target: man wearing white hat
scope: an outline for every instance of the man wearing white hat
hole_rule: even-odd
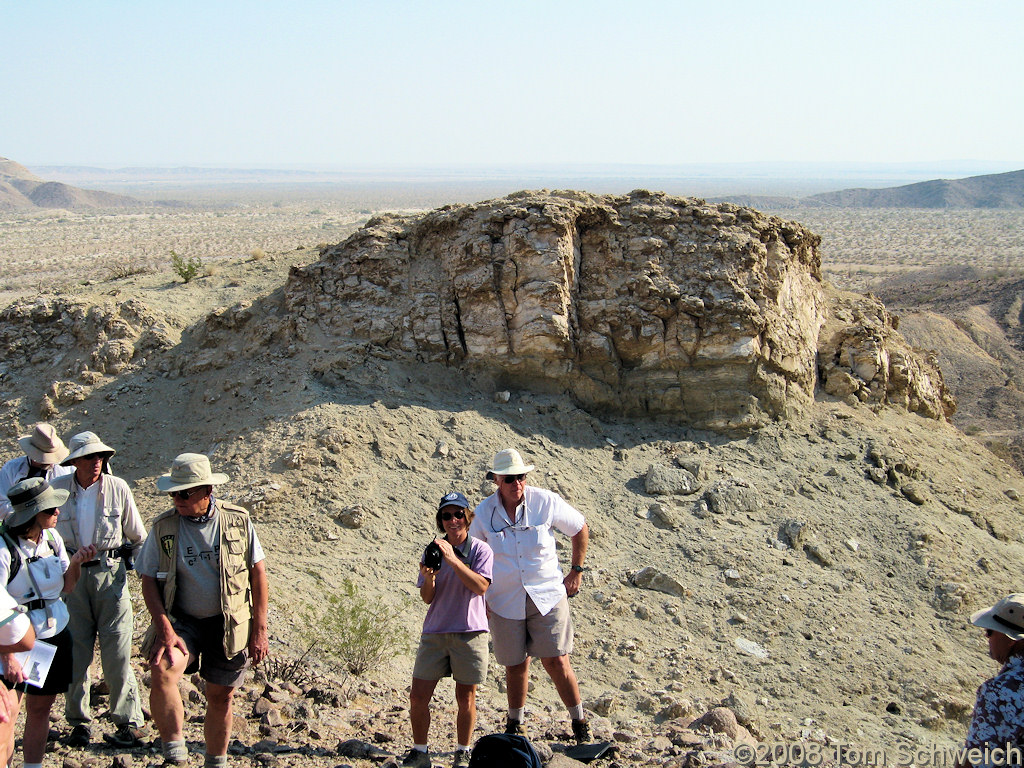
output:
[[[15,484],[29,477],[39,476],[51,483],[55,478],[72,473],[72,469],[59,465],[68,454],[68,450],[52,425],[40,421],[34,426],[32,432],[19,438],[18,442],[25,455],[10,460],[0,467],[0,522],[12,512],[12,506],[5,493]]]
[[[125,562],[141,546],[146,533],[130,487],[124,480],[108,473],[108,462],[115,450],[102,442],[94,432],[86,431],[73,436],[69,442],[69,454],[60,464],[73,468],[73,473],[54,480],[53,486],[70,493],[57,523],[57,529],[71,553],[90,543],[96,547],[97,557],[82,564],[82,574],[75,588],[66,598],[70,619],[69,628],[73,638],[73,680],[65,696],[65,718],[73,726],[67,744],[74,747],[86,747],[91,739],[90,685],[89,670],[98,636],[103,675],[110,691],[109,712],[117,728],[114,734],[104,734],[104,739],[115,746],[128,748],[142,745],[144,719],[137,680],[131,665],[134,623]]]
[[[495,659],[506,668],[508,711],[505,733],[521,733],[529,679],[529,658],[539,658],[568,710],[577,743],[590,741],[589,727],[584,714],[578,683],[569,659],[573,643],[573,628],[567,600],[579,592],[590,533],[583,515],[555,493],[526,485],[526,475],[536,467],[525,464],[519,452],[510,448],[496,453],[490,473],[498,489],[476,507],[470,535],[486,542],[494,552],[492,584],[486,594]],[[572,538],[572,552],[570,573],[563,577],[555,547],[554,529]]]
[[[206,682],[207,711],[204,720],[206,768],[224,767],[231,730],[233,693],[243,682],[249,665],[261,662],[268,654],[267,615],[268,589],[263,552],[247,510],[214,497],[213,487],[228,482],[227,475],[212,472],[208,456],[187,452],[176,457],[169,473],[158,478],[156,488],[169,494],[175,507],[156,518],[138,558],[137,569],[142,579],[142,592],[153,621],[142,645],[152,671],[151,712],[160,734],[166,764],[186,765],[187,751],[183,731],[183,704],[178,684],[183,675],[197,670]]]

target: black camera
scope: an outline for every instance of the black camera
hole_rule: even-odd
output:
[[[435,571],[439,570],[443,561],[443,556],[440,548],[435,540],[432,540],[427,546],[424,551],[423,564],[428,568]]]
[[[119,547],[110,551],[110,556],[116,558],[121,558],[125,565],[126,570],[134,570],[134,551],[132,545],[126,542]]]

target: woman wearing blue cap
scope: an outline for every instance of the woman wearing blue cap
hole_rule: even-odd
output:
[[[401,765],[416,768],[429,768],[431,764],[428,745],[430,719],[429,704],[438,681],[450,675],[454,678],[458,708],[457,725],[458,743],[452,768],[468,766],[470,742],[476,719],[476,687],[486,680],[488,653],[486,606],[483,597],[491,582],[493,554],[488,544],[467,535],[473,514],[465,495],[453,491],[440,500],[435,518],[438,531],[445,533],[431,544],[440,551],[440,563],[421,561],[418,585],[423,601],[429,605],[414,666],[410,700],[410,713],[414,744]]]

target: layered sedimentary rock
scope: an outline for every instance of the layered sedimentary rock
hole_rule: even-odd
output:
[[[740,207],[637,191],[625,196],[599,196],[576,192],[523,192],[490,202],[443,208],[421,216],[377,217],[343,243],[323,251],[319,263],[292,270],[285,300],[299,336],[309,343],[383,349],[398,355],[486,371],[515,386],[568,390],[583,406],[626,414],[668,414],[693,425],[718,429],[748,428],[788,413],[813,397],[817,376],[818,338],[829,312],[820,273],[819,238],[799,225]],[[923,412],[942,412],[927,397],[897,398],[905,404],[931,403]]]

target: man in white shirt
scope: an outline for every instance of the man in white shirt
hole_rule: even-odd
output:
[[[108,463],[115,450],[103,443],[95,433],[87,431],[74,435],[69,442],[70,453],[61,463],[74,469],[73,474],[57,478],[52,486],[69,492],[68,500],[63,505],[56,526],[70,553],[90,544],[96,547],[97,557],[82,564],[81,576],[75,588],[66,598],[70,619],[69,627],[73,638],[73,680],[65,696],[65,716],[72,729],[67,745],[80,748],[88,745],[92,736],[91,724],[89,671],[98,637],[103,675],[110,691],[109,715],[117,727],[114,734],[104,734],[104,739],[115,746],[126,748],[141,746],[144,742],[144,721],[138,684],[131,662],[134,622],[125,559],[142,546],[146,532],[130,488],[124,480],[109,474]]]
[[[5,589],[0,589],[0,653],[14,653],[29,650],[34,646],[35,636],[33,628],[25,610],[19,610],[18,604]],[[11,757],[13,742],[13,730],[18,717],[20,702],[15,692],[0,685],[0,765],[7,765]]]
[[[486,594],[495,659],[506,668],[508,715],[505,733],[521,733],[528,685],[530,657],[539,658],[568,710],[577,743],[590,741],[589,727],[584,714],[578,683],[569,659],[573,643],[573,628],[567,600],[579,592],[590,533],[582,514],[553,492],[526,485],[526,475],[536,467],[525,464],[518,450],[505,449],[496,454],[490,472],[498,490],[476,507],[470,535],[486,542],[494,552],[492,584]],[[571,571],[564,578],[558,560],[553,529],[571,537],[572,547]]]
[[[20,437],[18,442],[25,454],[10,460],[0,467],[0,522],[12,512],[12,506],[6,495],[7,490],[20,481],[29,477],[39,476],[51,483],[55,478],[72,473],[72,469],[59,464],[68,454],[68,450],[52,425],[41,422],[36,424],[30,434]]]

